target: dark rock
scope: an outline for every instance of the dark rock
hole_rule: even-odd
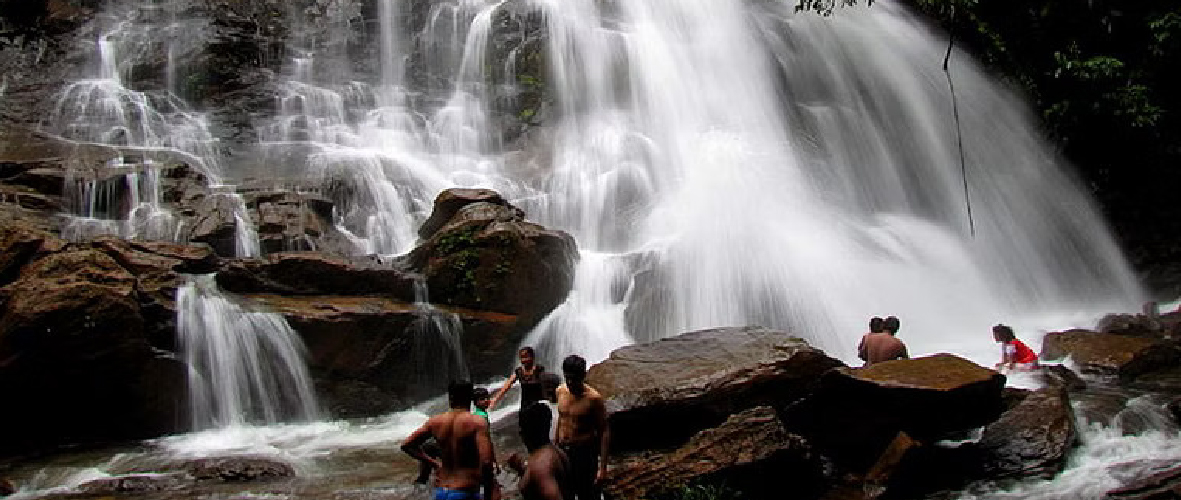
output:
[[[686,485],[703,486],[712,485],[723,486],[748,498],[778,498],[784,493],[783,472],[791,471],[790,493],[792,498],[810,498],[820,491],[826,481],[823,461],[801,437],[787,433],[771,407],[755,407],[734,415],[715,428],[701,431],[682,446],[670,452],[653,454],[622,460],[609,469],[605,492],[610,498],[621,499],[651,498],[669,494]]]
[[[248,192],[244,194],[245,203],[254,213],[260,245],[265,253],[292,251],[302,251],[318,249],[315,243],[323,234],[335,231],[332,225],[332,205],[331,201],[305,193],[290,191],[273,191],[269,190]]]
[[[178,430],[177,405],[171,400],[183,392],[185,371],[182,365],[155,352],[147,341],[143,319],[135,295],[137,279],[106,253],[86,247],[70,247],[26,265],[18,280],[0,290],[0,394],[22,402],[26,411],[0,413],[0,425],[23,430],[0,443],[0,454],[25,447],[100,440],[141,438]]]
[[[1030,395],[1016,407],[1006,412],[996,421],[986,426],[978,444],[985,454],[984,470],[986,475],[993,478],[1038,476],[1051,477],[1062,470],[1068,454],[1078,442],[1073,411],[1064,388],[1052,387],[1039,390]]]
[[[1042,365],[1037,372],[1037,374],[1042,383],[1049,386],[1054,386],[1061,387],[1069,392],[1077,392],[1086,389],[1087,385],[1085,381],[1078,375],[1068,368],[1061,365]]]
[[[1137,376],[1133,381],[1125,383],[1127,387],[1140,390],[1157,393],[1174,394],[1181,394],[1181,366],[1152,371]]]
[[[183,466],[189,475],[199,481],[242,482],[246,482],[277,479],[296,476],[294,469],[290,464],[266,457],[258,457],[242,456],[240,457],[225,457],[200,459],[188,462]]]
[[[429,239],[444,226],[465,206],[475,203],[488,203],[514,209],[498,192],[486,189],[466,189],[454,188],[442,191],[436,196],[431,214],[421,226],[417,234],[424,239]],[[517,210],[517,217],[523,217],[524,213]]]
[[[1101,375],[1115,376],[1124,381],[1128,381],[1143,373],[1177,365],[1181,360],[1181,349],[1169,342],[1140,337],[1099,333],[1083,330],[1048,333],[1043,343],[1042,359],[1050,360],[1063,358],[1069,356],[1082,372]]]
[[[16,487],[8,480],[0,477],[0,497],[8,496],[16,492]]]
[[[1123,485],[1118,488],[1108,491],[1103,500],[1176,500],[1181,499],[1181,466],[1172,460],[1161,460],[1157,461],[1146,461],[1118,464],[1110,468],[1113,476],[1121,479]]]
[[[783,406],[805,396],[823,373],[843,364],[788,333],[758,327],[712,329],[688,333],[654,342],[623,347],[613,352],[608,359],[589,368],[587,383],[597,389],[608,402],[613,439],[621,448],[648,448],[682,443],[696,432],[720,424],[732,413],[760,405]]]
[[[217,275],[218,284],[226,290],[238,293],[271,293],[301,295],[335,295],[356,296],[367,295],[384,296],[410,302],[414,300],[414,280],[412,276],[387,264],[382,263],[371,257],[348,258],[325,255],[313,252],[288,252],[271,254],[262,259],[237,260],[228,262]]]
[[[35,259],[50,253],[59,251],[66,246],[66,242],[46,232],[24,224],[7,221],[0,223],[0,287],[15,281],[25,266]]]
[[[328,397],[338,416],[375,416],[394,410],[394,405],[411,399],[433,396],[445,391],[447,381],[466,371],[476,380],[483,380],[499,374],[511,358],[524,333],[515,328],[516,317],[501,314],[452,308],[437,310],[433,314],[450,315],[463,330],[458,340],[462,358],[445,339],[440,338],[433,318],[412,304],[380,297],[251,295],[246,298],[266,309],[282,314],[299,334],[308,348],[309,364],[324,387],[333,391]],[[353,405],[355,393],[369,387],[378,388],[387,394],[377,400]],[[370,412],[377,405],[381,411]]]
[[[189,484],[181,474],[168,474],[166,475],[133,475],[100,479],[87,482],[77,488],[81,493],[96,495],[110,495],[153,492],[182,489]]]
[[[1002,391],[1003,408],[1007,411],[1019,405],[1026,397],[1033,392],[1032,390],[1010,387],[1005,387]]]
[[[568,234],[523,221],[521,210],[513,207],[484,202],[463,205],[449,221],[430,238],[403,258],[409,269],[424,275],[433,302],[474,309],[479,309],[517,315],[522,329],[532,328],[547,314],[564,301],[572,286],[577,251],[573,239]]]
[[[1181,425],[1181,398],[1174,399],[1166,405],[1166,408],[1178,424]]]
[[[807,398],[785,409],[782,415],[789,430],[803,435],[840,465],[854,472],[867,470],[898,432],[904,432],[921,442],[929,442],[984,425],[996,419],[1003,410],[1002,390],[1005,378],[996,372],[949,354],[940,354],[917,359],[889,361],[858,369],[840,368],[828,371],[821,379],[815,392]]]
[[[196,209],[197,213],[188,237],[189,241],[208,244],[216,254],[225,257],[233,257],[237,255],[237,229],[238,223],[235,214],[236,206],[233,200],[227,196],[210,196],[203,199]]]
[[[1099,320],[1095,328],[1097,332],[1110,334],[1147,337],[1159,337],[1161,332],[1161,325],[1159,319],[1143,314],[1108,314]]]

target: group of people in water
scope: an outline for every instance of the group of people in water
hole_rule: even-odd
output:
[[[858,347],[858,357],[865,362],[864,367],[885,361],[910,358],[906,346],[896,335],[900,327],[900,320],[896,317],[890,316],[886,318],[872,317],[869,323],[869,332],[863,336]],[[1002,324],[997,324],[992,329],[994,340],[1002,345],[1001,361],[994,366],[997,370],[1008,371],[1024,371],[1038,368],[1038,355],[1024,343],[1017,339],[1012,328]]]
[[[521,405],[518,416],[520,438],[528,451],[526,460],[515,454],[505,464],[520,473],[518,489],[525,500],[599,500],[598,485],[605,474],[610,434],[604,398],[586,383],[587,361],[579,355],[564,358],[562,369],[565,381],[536,363],[534,348],[525,347],[517,351],[520,365],[494,394],[467,381],[452,382],[448,388],[449,410],[430,419],[406,439],[401,449],[423,463],[417,483],[425,483],[433,472],[436,476],[435,500],[496,500],[501,496],[495,475],[497,467],[488,413],[502,401],[514,384],[519,384]],[[885,361],[910,358],[905,343],[895,337],[901,325],[898,318],[891,316],[886,318],[874,317],[858,348],[858,356],[868,366]],[[1015,337],[1012,328],[999,324],[992,328],[994,339],[1002,345],[1002,358],[995,368],[1003,370],[1025,370],[1038,368],[1037,354]]]
[[[495,477],[496,461],[487,412],[495,408],[515,383],[520,383],[521,406],[518,415],[519,435],[528,452],[528,458],[512,455],[505,464],[519,472],[518,490],[525,500],[599,500],[598,485],[605,473],[609,439],[607,413],[603,398],[596,390],[585,383],[588,363],[579,355],[566,356],[561,367],[566,382],[536,363],[534,348],[524,347],[518,351],[519,365],[500,389],[493,394],[466,381],[452,382],[448,389],[449,411],[431,418],[404,441],[402,449],[423,464],[417,483],[425,483],[432,471],[436,476],[434,500],[497,500],[501,491]]]

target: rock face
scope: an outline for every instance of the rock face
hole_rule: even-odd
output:
[[[160,262],[184,262],[167,256],[121,248],[111,242],[98,242],[92,245],[68,245],[52,237],[9,227],[0,234],[22,234],[12,255],[28,257],[8,259],[8,275],[16,278],[0,288],[0,392],[12,401],[20,401],[21,411],[5,411],[0,418],[5,428],[22,429],[0,443],[0,453],[49,444],[103,439],[147,437],[177,430],[179,401],[183,396],[185,369],[181,363],[154,348],[140,303],[150,301],[144,291],[152,276],[173,271],[167,267],[155,267]],[[140,279],[115,257],[121,257],[128,267],[153,270]]]
[[[809,498],[821,489],[824,482],[824,468],[821,459],[802,438],[787,433],[772,408],[763,406],[749,409],[734,415],[717,427],[699,432],[681,447],[666,453],[657,453],[622,460],[609,470],[605,492],[610,499],[635,499],[659,497],[686,485],[719,485],[738,492],[745,498],[780,498],[788,486],[791,498]],[[792,477],[789,485],[767,479],[788,472]]]
[[[597,389],[607,400],[613,439],[624,447],[656,447],[682,443],[696,432],[720,424],[732,413],[762,405],[785,405],[805,396],[824,372],[843,364],[788,333],[758,327],[712,329],[688,333],[655,342],[624,347],[613,352],[608,359],[589,368],[587,383]]]
[[[1181,352],[1176,345],[1163,341],[1148,338],[1091,332],[1084,330],[1072,330],[1047,334],[1044,341],[1041,357],[1048,360],[1059,359],[1068,356],[1086,373],[1120,377],[1121,380],[1129,380],[1147,372],[1176,365],[1181,361]]]
[[[1110,468],[1113,476],[1123,479],[1124,485],[1118,488],[1108,491],[1103,500],[1176,500],[1181,499],[1181,466],[1169,459],[1150,463],[1138,462],[1118,464]],[[1128,470],[1138,470],[1137,474],[1129,473]]]
[[[986,427],[978,444],[984,453],[984,473],[989,477],[1024,477],[1035,476],[1050,477],[1061,471],[1069,452],[1077,444],[1078,434],[1075,428],[1075,417],[1065,389],[1060,387],[1050,387],[1033,392],[1014,408],[1006,412],[996,421]]]
[[[803,435],[840,465],[852,471],[865,471],[900,431],[922,442],[936,440],[950,433],[979,427],[996,419],[1004,409],[1002,394],[1005,378],[996,372],[949,354],[939,354],[922,358],[884,362],[865,368],[841,368],[829,371],[820,380],[816,391],[806,399],[784,410],[783,419],[789,431]]]
[[[567,234],[524,221],[522,211],[506,203],[496,202],[500,195],[484,190],[468,191],[446,190],[437,197],[439,207],[430,219],[437,221],[454,210],[448,220],[424,242],[404,258],[407,268],[424,276],[433,300],[442,304],[518,315],[520,329],[531,328],[565,299],[572,286],[577,251],[573,239]],[[428,220],[431,226],[438,224]]]

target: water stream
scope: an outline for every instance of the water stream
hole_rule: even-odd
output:
[[[1045,330],[1092,324],[1099,313],[1137,309],[1143,294],[1092,202],[1043,138],[1024,101],[956,50],[950,69],[957,90],[975,235],[970,232],[948,87],[941,66],[946,39],[895,2],[843,9],[830,18],[794,13],[792,2],[727,0],[443,0],[431,3],[423,26],[409,28],[400,2],[380,0],[377,72],[369,76],[349,71],[350,2],[328,2],[324,17],[307,18],[295,11],[287,65],[277,84],[278,113],[258,122],[257,154],[280,175],[318,179],[336,204],[336,226],[354,241],[357,253],[400,254],[412,248],[435,194],[448,187],[491,187],[526,210],[530,219],[574,234],[582,254],[570,298],[529,334],[546,366],[575,351],[597,362],[615,348],[699,328],[757,324],[789,330],[848,362],[870,316],[897,315],[912,354],[954,351],[987,366],[996,361],[989,326],[1004,321],[1030,340]],[[196,401],[203,432],[166,438],[127,453],[134,457],[268,453],[299,463],[305,487],[264,493],[289,499],[327,493],[307,486],[317,481],[348,492],[404,488],[414,468],[394,445],[425,418],[429,406],[364,422],[319,422],[309,394],[264,389],[225,408]],[[81,141],[148,150],[166,148],[202,159],[214,180],[247,176],[210,151],[209,128],[172,93],[150,95],[123,87],[117,57],[133,39],[157,43],[142,26],[180,26],[191,20],[166,15],[139,22],[157,7],[184,5],[178,1],[137,4],[97,41],[100,73],[67,86],[53,126],[59,135]],[[516,83],[512,60],[498,82],[485,63],[498,10],[511,7],[542,16],[553,101],[547,121],[528,141],[506,144],[492,124],[492,101],[500,88]],[[246,369],[266,387],[273,370],[302,380],[297,354],[262,333],[284,330],[263,313],[241,311],[198,280],[181,291],[180,333],[224,330],[223,340],[265,342],[231,348],[243,354],[265,349],[299,367],[249,366],[250,361],[192,360],[201,386],[217,392],[215,364]],[[1086,425],[1086,438],[1066,473],[1050,483],[1027,482],[1004,494],[1019,498],[1098,498],[1115,480],[1096,472],[1123,456],[1177,459],[1178,429],[1160,425],[1127,437],[1108,424]],[[22,480],[17,498],[30,498],[110,472],[124,454],[76,465],[40,464]],[[406,79],[412,39],[424,51],[432,79],[417,88]],[[439,330],[448,343],[450,322],[422,300],[423,327]],[[103,206],[101,187],[87,186],[87,206]],[[243,243],[239,253],[257,256],[258,247]],[[293,413],[312,424],[282,424]],[[168,86],[180,78],[168,64]]]

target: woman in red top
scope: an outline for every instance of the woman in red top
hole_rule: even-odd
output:
[[[1029,370],[1038,368],[1038,357],[1036,353],[1022,342],[1016,338],[1012,329],[1006,325],[998,324],[992,328],[994,338],[997,342],[1002,344],[1002,361],[995,366],[999,370],[1005,369],[1012,370]]]

